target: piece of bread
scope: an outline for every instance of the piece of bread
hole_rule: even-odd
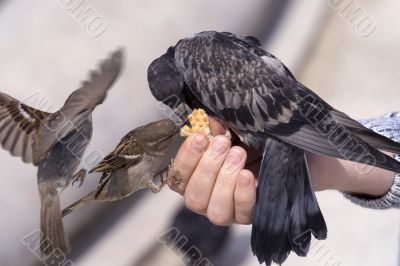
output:
[[[206,136],[211,136],[211,134],[208,117],[206,113],[203,109],[195,109],[188,117],[190,125],[190,127],[186,125],[181,128],[180,132],[181,136],[187,137],[199,132],[203,132]]]

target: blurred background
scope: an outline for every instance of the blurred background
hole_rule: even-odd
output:
[[[57,110],[68,96],[96,65],[97,61],[119,46],[126,47],[127,63],[122,75],[109,94],[106,102],[94,111],[94,135],[91,149],[98,149],[105,154],[111,151],[121,137],[133,128],[163,116],[149,92],[146,77],[147,66],[181,38],[203,30],[230,31],[240,35],[255,35],[264,43],[267,50],[282,60],[302,83],[312,89],[334,106],[357,119],[375,117],[390,111],[400,111],[399,67],[400,57],[400,34],[398,30],[400,2],[395,0],[380,1],[364,0],[321,1],[315,0],[222,0],[216,1],[172,0],[168,1],[158,0],[139,1],[135,0],[70,0],[52,1],[0,0],[0,89],[18,99],[28,99],[33,95],[40,95],[50,103],[51,110]],[[175,227],[198,247],[216,265],[246,266],[259,264],[250,251],[250,226],[233,226],[229,228],[217,228],[181,209],[183,201],[180,196],[166,189],[157,195],[145,191],[120,202],[106,204],[94,204],[67,217],[64,222],[72,243],[73,252],[69,258],[78,266],[107,265],[119,266],[152,265],[183,265],[182,252],[160,244],[159,238]],[[372,211],[350,204],[339,192],[322,192],[317,195],[329,228],[329,240],[313,243],[308,258],[302,258],[292,255],[285,265],[365,265],[398,266],[400,211]],[[0,149],[1,176],[0,197],[0,265],[44,265],[20,242],[22,238],[38,229],[40,208],[36,182],[36,169]],[[95,187],[99,177],[89,176],[82,188],[68,188],[62,196],[62,204],[66,206]],[[205,234],[206,240],[198,237]]]

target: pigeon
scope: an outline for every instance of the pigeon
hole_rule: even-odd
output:
[[[260,263],[270,265],[274,262],[282,265],[292,251],[301,256],[305,256],[309,250],[312,235],[319,240],[327,238],[327,227],[312,188],[305,158],[305,151],[321,155],[334,157],[356,162],[358,171],[366,171],[374,166],[400,173],[400,163],[377,149],[381,149],[396,153],[400,153],[400,144],[386,138],[366,128],[342,112],[338,111],[297,80],[286,66],[277,58],[263,49],[260,40],[251,36],[243,37],[227,32],[205,31],[180,40],[164,54],[152,62],[148,68],[148,81],[151,92],[156,99],[171,109],[184,121],[187,111],[194,108],[202,108],[210,115],[222,121],[240,140],[246,146],[255,149],[262,155],[252,227],[251,246]]]
[[[65,235],[64,228],[61,217],[60,202],[60,194],[69,184],[77,167],[92,136],[92,113],[96,106],[102,103],[105,99],[108,91],[120,73],[123,62],[123,50],[117,50],[101,63],[97,71],[92,71],[89,79],[70,95],[61,109],[53,114],[35,109],[23,103],[4,93],[0,92],[0,142],[3,148],[9,151],[11,155],[21,157],[25,163],[32,163],[38,167],[37,179],[41,203],[40,225],[41,233],[40,249],[43,256],[48,256],[60,254],[64,255],[70,252],[70,244]]]
[[[172,120],[164,119],[136,128],[123,137],[117,147],[96,166],[88,173],[102,173],[98,187],[92,192],[63,210],[62,216],[65,216],[91,202],[98,202],[117,201],[123,199],[140,190],[148,187],[154,193],[159,192],[165,184],[169,168],[168,166],[163,168],[161,164],[174,139],[179,135],[179,129]],[[158,178],[160,182],[160,185],[155,184]],[[84,177],[84,171],[82,171],[80,177]]]

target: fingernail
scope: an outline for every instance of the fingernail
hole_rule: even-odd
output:
[[[240,187],[246,187],[250,184],[251,180],[249,176],[242,174],[239,176],[239,180],[238,182]]]
[[[217,138],[214,138],[211,144],[211,148],[210,157],[215,158],[223,154],[228,150],[229,146],[229,142],[223,138],[219,137],[215,137]]]
[[[228,170],[233,170],[239,165],[242,160],[243,156],[241,152],[237,150],[233,149],[232,148],[228,155],[226,161],[226,166]]]
[[[207,142],[206,136],[205,135],[201,133],[197,133],[194,138],[191,145],[191,148],[197,152],[203,152],[205,150]]]

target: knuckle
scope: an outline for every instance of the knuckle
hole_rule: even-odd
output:
[[[180,156],[179,157],[177,156],[174,161],[174,165],[173,165],[175,169],[189,169],[193,167],[197,162],[197,158],[196,158],[192,156],[187,153],[182,153],[178,155]]]
[[[251,205],[252,203],[252,199],[249,195],[248,193],[236,193],[235,198],[235,203],[237,207],[242,208],[249,208],[249,206],[252,207]]]
[[[206,212],[207,208],[207,203],[204,201],[195,196],[191,193],[185,193],[184,198],[186,207],[194,212],[203,214],[204,213]]]
[[[204,159],[205,160],[201,160],[197,166],[196,170],[206,176],[215,176],[218,174],[220,167],[221,167],[219,163],[212,160]]]
[[[245,225],[251,224],[251,215],[249,216],[250,215],[240,214],[240,213],[235,216],[236,223],[240,224]]]
[[[221,136],[216,136],[212,141],[210,145],[207,149],[204,157],[213,162],[220,162],[224,160],[231,145],[230,141],[225,137]]]
[[[204,155],[206,156],[203,156],[201,162],[200,160],[199,165],[202,165],[203,168],[216,169],[222,166],[222,163],[224,158],[218,157],[212,157],[208,155]]]
[[[207,211],[207,216],[211,223],[212,223],[215,225],[221,226],[225,226],[229,224],[232,220],[232,217],[226,213],[218,211],[212,208],[209,208]]]
[[[231,149],[235,150],[240,153],[244,156],[248,155],[247,154],[246,150],[242,147],[240,146],[233,146]]]
[[[221,187],[225,188],[226,189],[233,187],[235,187],[237,181],[235,180],[237,179],[233,173],[226,173],[222,168],[221,170],[218,178],[220,183],[221,183]]]
[[[182,175],[187,175],[188,173],[188,172],[192,171],[195,166],[195,164],[192,160],[188,159],[182,160],[184,159],[181,159],[175,163],[174,164],[173,168],[172,175],[183,177]]]
[[[178,185],[176,184],[172,181],[168,181],[168,183],[167,183],[170,189],[182,195],[185,191],[186,188],[184,184],[180,184]]]
[[[253,208],[254,208],[255,202],[255,197],[250,194],[246,193],[247,194],[242,193],[241,195],[235,195],[235,204],[236,214],[234,215],[240,215],[244,213],[250,213]]]

